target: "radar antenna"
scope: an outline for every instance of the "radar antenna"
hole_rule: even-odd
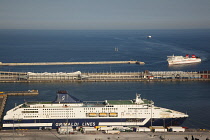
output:
[[[137,94],[136,92],[136,97],[135,102],[136,104],[140,104],[144,102],[143,101],[140,96],[142,94]]]

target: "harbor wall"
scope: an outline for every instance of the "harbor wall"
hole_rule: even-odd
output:
[[[4,110],[6,103],[7,99],[7,95],[5,94],[0,94],[0,124],[1,124],[2,123],[2,119]],[[1,129],[1,125],[0,126]]]
[[[158,71],[130,72],[121,72],[91,73],[82,73],[79,71],[71,73],[65,73],[61,72],[57,73],[36,73],[28,72],[24,73],[12,72],[0,72],[0,82],[127,82],[132,81],[130,82],[149,81],[209,81],[210,79],[210,71],[189,72],[179,71]]]
[[[94,64],[145,64],[144,62],[138,61],[97,61],[95,62],[44,62],[28,63],[6,63],[0,62],[0,66],[19,66],[30,65],[28,66],[37,65],[84,65],[89,64],[87,65]]]
[[[32,95],[37,95],[39,94],[38,90],[30,90],[26,91],[0,91],[0,130],[2,127],[2,122],[5,106],[7,101],[7,97],[10,96],[26,96],[30,95],[34,96]]]

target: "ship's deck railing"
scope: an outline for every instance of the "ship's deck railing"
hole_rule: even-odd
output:
[[[178,111],[177,111],[165,108],[160,107],[161,110],[165,112],[174,113],[183,115],[186,114]]]
[[[78,103],[57,103],[46,101],[29,101],[31,102],[27,102],[22,105],[21,108],[35,108],[34,107],[41,108],[50,108],[57,107],[61,108],[66,107],[66,108],[71,107],[75,107],[79,106],[82,107],[80,106],[85,107],[102,107],[106,105],[104,101],[84,101],[81,103],[82,102]],[[44,106],[47,104],[53,104],[54,106]],[[32,107],[32,106],[29,105],[35,105]],[[60,106],[55,106],[57,105],[58,105]]]
[[[34,101],[26,102],[20,107],[25,108],[30,108],[28,107],[36,108],[34,107],[40,108],[44,108],[48,107],[46,108],[59,107],[59,108],[66,107],[78,107],[76,106],[85,107],[102,107],[108,105],[135,105],[136,103],[132,100],[109,100],[105,101],[85,101],[77,103],[67,103],[69,102],[63,103],[61,101],[61,103],[45,101]],[[154,104],[154,102],[146,99],[142,99],[143,101],[144,102],[139,105],[147,105]],[[54,106],[50,106],[51,103]],[[50,104],[49,105],[46,105],[46,104]]]

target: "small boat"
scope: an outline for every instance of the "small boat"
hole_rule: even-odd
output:
[[[89,117],[96,117],[97,115],[97,113],[89,113]]]
[[[107,113],[99,113],[99,116],[102,117],[106,117],[107,115]]]
[[[109,113],[109,116],[112,117],[117,117],[118,115],[118,113]]]

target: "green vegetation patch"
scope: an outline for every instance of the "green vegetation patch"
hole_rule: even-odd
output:
[[[114,105],[127,104],[132,104],[134,103],[130,100],[111,100],[106,102],[109,102],[107,103]]]

